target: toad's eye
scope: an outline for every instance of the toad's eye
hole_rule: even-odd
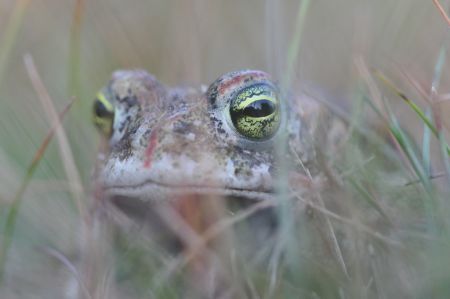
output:
[[[275,134],[279,127],[280,123],[280,116],[279,101],[277,97],[276,92],[272,86],[265,84],[256,84],[240,90],[232,100],[230,106],[230,118],[237,132],[246,137],[255,140],[265,140],[270,138]]]
[[[93,109],[94,124],[98,127],[101,132],[107,136],[110,136],[112,132],[112,128],[114,119],[114,108],[110,101],[105,97],[103,93],[99,92],[94,102]]]

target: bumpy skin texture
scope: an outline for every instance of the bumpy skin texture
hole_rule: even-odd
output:
[[[99,178],[106,195],[138,198],[144,201],[163,201],[183,194],[209,194],[261,200],[273,198],[276,176],[279,171],[275,149],[282,142],[287,142],[287,151],[283,157],[289,173],[305,174],[300,164],[312,167],[315,157],[314,144],[318,140],[312,138],[319,127],[323,127],[325,118],[320,116],[323,112],[316,102],[305,97],[293,97],[278,92],[280,126],[272,137],[260,141],[250,139],[238,133],[229,117],[230,103],[238,90],[256,84],[268,84],[276,89],[276,85],[267,73],[261,71],[245,70],[226,74],[215,81],[206,90],[191,88],[169,88],[164,86],[151,75],[142,70],[115,71],[109,84],[102,90],[103,95],[114,105],[115,113],[109,150],[104,159]]]

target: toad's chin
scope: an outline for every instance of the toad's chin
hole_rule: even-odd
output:
[[[137,223],[140,228],[145,227],[150,237],[158,242],[164,248],[174,253],[180,252],[186,242],[184,234],[187,224],[187,230],[196,229],[194,224],[207,219],[208,224],[198,231],[206,230],[217,221],[230,217],[236,217],[237,221],[226,221],[233,224],[229,227],[234,229],[236,224],[243,223],[254,231],[258,231],[255,235],[248,237],[247,241],[253,243],[253,238],[260,239],[261,243],[272,235],[278,226],[278,220],[275,208],[275,202],[276,194],[267,192],[195,186],[195,187],[184,186],[172,187],[155,184],[147,184],[138,188],[134,187],[112,187],[104,190],[106,196],[102,197],[107,205],[112,207],[132,223]],[[194,223],[190,223],[189,217],[194,217]]]

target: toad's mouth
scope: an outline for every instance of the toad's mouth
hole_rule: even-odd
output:
[[[104,186],[103,191],[106,196],[110,198],[132,198],[144,202],[153,203],[170,201],[185,196],[196,196],[203,197],[208,196],[212,197],[237,198],[255,201],[273,200],[277,196],[273,190],[260,190],[240,188],[226,186],[196,185],[182,185],[168,184],[152,181],[146,181],[142,183],[131,185],[116,185]]]

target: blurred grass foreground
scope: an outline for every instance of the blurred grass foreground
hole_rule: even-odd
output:
[[[435,1],[412,0],[280,1],[135,0],[117,1],[0,0],[0,298],[244,298],[450,298],[450,170],[448,138],[449,118],[450,63],[447,58],[450,35],[444,15],[449,1],[441,0],[441,13]],[[227,256],[227,291],[221,295],[207,294],[208,280],[193,283],[188,280],[194,258],[187,253],[173,256],[142,236],[138,226],[132,233],[115,236],[93,200],[92,174],[100,142],[98,133],[92,124],[92,102],[97,90],[105,84],[115,69],[144,68],[168,85],[206,85],[225,72],[247,68],[265,70],[284,83],[291,92],[299,92],[310,82],[326,91],[328,105],[348,123],[347,141],[338,158],[330,160],[339,172],[333,191],[319,195],[320,199],[306,203],[308,214],[296,213],[296,202],[281,205],[277,215],[282,219],[281,238],[267,241],[267,248],[273,249],[262,268],[255,267],[232,251],[218,254]],[[311,244],[321,244],[315,253],[308,250]],[[226,224],[233,227],[239,213]]]

